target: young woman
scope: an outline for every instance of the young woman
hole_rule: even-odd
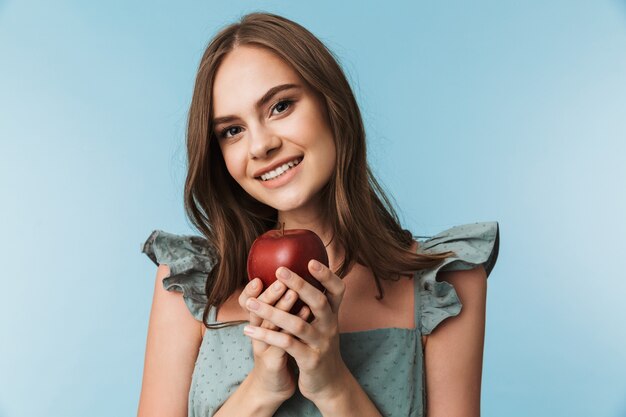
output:
[[[453,227],[423,241],[402,228],[387,197],[372,175],[366,160],[365,134],[358,106],[341,68],[326,47],[304,27],[282,17],[265,13],[252,13],[218,33],[210,43],[200,63],[189,115],[187,136],[188,172],[185,187],[185,206],[189,217],[203,236],[178,235],[155,229],[141,248],[158,267],[149,324],[139,416],[424,416],[479,416],[487,277],[497,260],[499,235],[498,222],[482,222]],[[248,283],[245,263],[251,244],[260,234],[284,224],[286,229],[311,229],[322,239],[329,255],[329,268],[309,261],[309,271],[327,288],[324,294],[284,267],[276,271],[277,283],[265,289],[258,278]],[[297,315],[287,313],[299,297],[306,304]]]

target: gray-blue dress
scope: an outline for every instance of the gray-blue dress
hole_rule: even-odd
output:
[[[471,269],[481,264],[485,267],[488,277],[497,261],[499,245],[499,226],[497,222],[479,222],[452,227],[424,240],[416,238],[420,243],[418,250],[428,254],[453,250],[459,256],[446,259],[440,266],[414,273],[415,302],[414,307],[416,329],[384,328],[340,334],[340,346],[343,360],[384,417],[416,417],[424,415],[425,405],[424,367],[421,335],[430,334],[444,319],[460,314],[462,305],[452,285],[444,281],[436,281],[437,271],[462,270]],[[188,416],[193,417],[211,417],[236,389],[253,367],[253,354],[250,339],[242,333],[244,324],[205,332],[196,361],[188,401]],[[141,249],[156,265],[167,264],[171,275],[163,279],[164,289],[183,293],[184,300],[192,315],[200,322],[207,298],[204,292],[207,275],[215,263],[216,255],[205,239],[199,236],[177,235],[154,229]],[[314,404],[305,398],[296,390],[295,394],[278,409],[274,416],[284,417],[322,416]],[[216,310],[214,306],[210,309],[209,322],[215,322]]]

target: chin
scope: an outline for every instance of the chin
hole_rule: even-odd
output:
[[[296,195],[286,196],[277,196],[273,198],[268,199],[268,201],[264,201],[265,204],[270,206],[279,211],[284,212],[288,212],[302,207],[307,204],[308,200],[300,194]]]
[[[269,205],[277,210],[281,212],[287,212],[291,211],[296,210],[304,205],[304,204],[297,202],[298,203],[292,202],[288,202],[283,201],[278,204],[274,204],[270,203]]]
[[[305,181],[291,186],[287,185],[285,189],[265,190],[261,184],[261,191],[256,187],[247,191],[256,200],[281,212],[287,212],[299,209],[311,204],[323,189],[322,185]]]

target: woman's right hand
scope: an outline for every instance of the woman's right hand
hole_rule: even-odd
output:
[[[274,398],[282,403],[295,393],[297,383],[294,372],[289,366],[290,358],[286,351],[278,347],[270,345],[258,340],[251,339],[254,357],[254,366],[251,375],[255,387]],[[240,306],[249,313],[251,325],[276,330],[277,326],[264,320],[249,310],[246,305],[248,298],[254,297],[265,303],[269,304],[284,311],[289,311],[297,299],[297,293],[287,287],[281,282],[277,280],[261,293],[263,283],[258,277],[247,284],[238,299]],[[302,319],[307,320],[311,310],[305,304],[297,315]]]

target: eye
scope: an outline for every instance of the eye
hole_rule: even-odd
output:
[[[280,101],[272,108],[272,114],[274,114],[274,110],[278,110],[277,114],[281,114],[286,112],[292,105],[295,100],[285,99]],[[218,137],[221,138],[230,138],[237,135],[240,131],[241,128],[237,126],[228,126],[220,131]]]
[[[274,106],[273,110],[279,110],[279,114],[282,113],[283,113],[290,107],[293,102],[293,100],[281,100]],[[282,111],[279,109],[283,109]]]
[[[237,126],[230,126],[221,130],[221,131],[219,135],[220,138],[226,138],[230,137],[227,135],[229,134],[235,135],[239,132],[236,130],[241,128]],[[234,133],[233,131],[234,129]]]

